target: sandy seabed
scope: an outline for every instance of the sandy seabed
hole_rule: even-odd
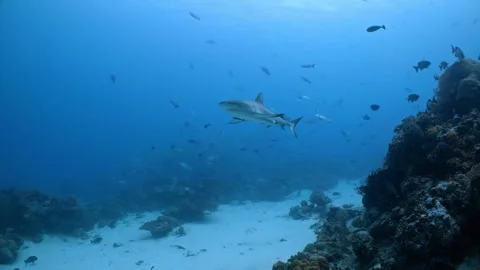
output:
[[[291,256],[302,250],[307,244],[315,241],[315,235],[310,227],[316,220],[296,221],[287,217],[290,207],[299,204],[301,200],[307,200],[310,192],[302,191],[281,202],[250,203],[235,205],[223,205],[203,223],[185,224],[186,235],[182,237],[170,236],[159,239],[153,239],[148,231],[138,230],[143,223],[155,219],[160,213],[144,213],[140,217],[132,215],[119,222],[115,229],[103,228],[88,232],[92,236],[98,234],[104,239],[101,243],[93,244],[89,240],[52,236],[45,237],[44,241],[38,244],[26,242],[27,248],[23,248],[16,264],[8,266],[0,266],[1,270],[18,269],[53,270],[152,270],[262,270],[271,269],[273,264],[279,260],[285,261]],[[359,181],[341,181],[336,187],[325,192],[333,200],[332,205],[339,206],[346,204],[360,205],[360,196],[353,190]],[[33,255],[39,258],[35,264],[26,266],[22,260]],[[337,191],[341,195],[332,195]]]

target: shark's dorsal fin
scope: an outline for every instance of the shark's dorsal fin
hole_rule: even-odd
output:
[[[255,101],[261,104],[265,104],[264,103],[263,93],[259,93],[256,98]]]

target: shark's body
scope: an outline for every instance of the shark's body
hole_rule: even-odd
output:
[[[265,124],[270,127],[271,126],[279,126],[283,128],[288,125],[295,137],[297,137],[295,130],[295,127],[301,119],[302,117],[296,119],[291,121],[284,116],[284,114],[278,114],[274,112],[270,109],[265,106],[263,102],[263,94],[260,92],[255,100],[238,100],[224,101],[219,103],[219,106],[235,118],[229,124],[235,124],[240,122],[249,121]]]

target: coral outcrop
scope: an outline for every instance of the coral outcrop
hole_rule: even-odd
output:
[[[303,220],[311,218],[317,214],[322,214],[326,211],[328,203],[331,203],[331,199],[324,194],[323,191],[317,190],[310,195],[309,201],[303,200],[299,205],[291,207],[289,212],[289,216],[296,220]]]
[[[430,111],[441,116],[445,119],[447,119],[455,114],[463,115],[468,113],[473,109],[480,109],[480,63],[471,59],[466,58],[456,62],[443,73],[439,80],[438,88],[435,94],[435,98],[429,107]]]
[[[174,231],[174,229],[180,226],[180,222],[176,219],[172,217],[166,216],[160,216],[155,220],[144,223],[140,228],[141,230],[145,230],[149,231],[154,238],[158,238],[167,236],[170,233]]]

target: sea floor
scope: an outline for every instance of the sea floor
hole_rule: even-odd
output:
[[[88,240],[81,240],[74,238],[48,236],[40,244],[26,243],[28,248],[22,249],[17,264],[9,266],[0,266],[2,270],[14,269],[57,270],[109,270],[152,270],[260,270],[270,269],[277,260],[284,261],[304,248],[306,244],[315,241],[315,236],[310,227],[315,220],[299,221],[293,220],[287,217],[289,209],[303,200],[307,200],[310,192],[303,191],[284,201],[272,203],[268,202],[220,206],[217,212],[212,213],[207,222],[194,224],[185,224],[186,235],[182,237],[171,236],[159,239],[151,239],[149,232],[138,230],[142,223],[156,218],[160,213],[144,213],[140,217],[133,215],[120,222],[115,229],[103,228],[92,231],[90,235],[99,235],[104,239],[101,243],[93,244]],[[332,205],[354,204],[360,206],[360,196],[353,191],[357,181],[342,181],[334,188],[325,193],[333,200]],[[22,260],[33,255],[39,259],[34,265],[25,266]],[[340,195],[332,196],[333,192],[340,192]]]

